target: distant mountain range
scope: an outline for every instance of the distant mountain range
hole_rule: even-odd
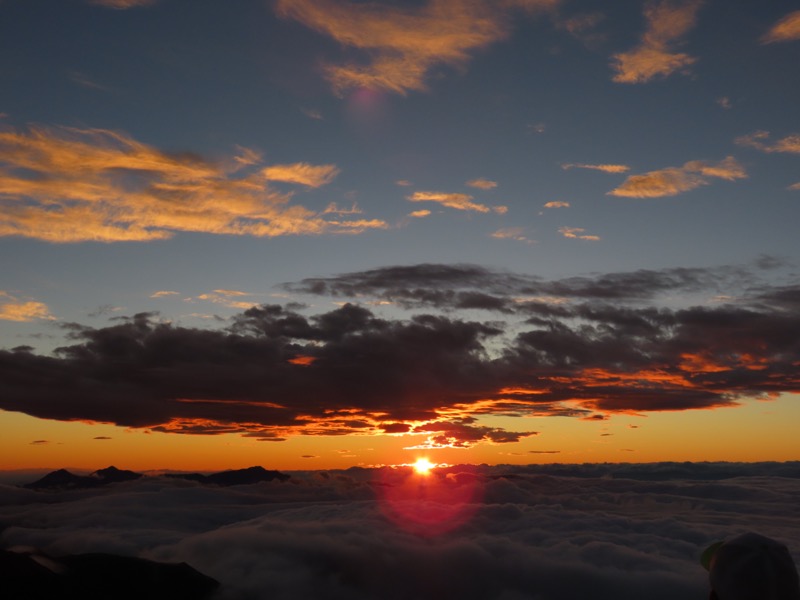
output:
[[[33,482],[22,487],[35,490],[67,490],[95,488],[107,485],[140,479],[146,475],[127,470],[117,469],[114,465],[94,472],[89,475],[76,475],[65,469],[56,470]],[[248,468],[218,472],[206,475],[198,473],[172,474],[163,475],[163,477],[183,479],[194,481],[204,484],[225,487],[239,485],[243,485],[276,480],[283,482],[288,480],[291,476],[272,470],[267,470],[260,466],[254,466]]]
[[[62,598],[76,598],[82,600],[201,600],[209,597],[220,585],[218,581],[199,572],[185,563],[162,563],[139,558],[100,553],[81,554],[53,557],[36,550],[0,550],[0,573],[2,577],[2,597],[11,600],[48,600]]]

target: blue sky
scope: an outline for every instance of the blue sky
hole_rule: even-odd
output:
[[[427,310],[456,319],[503,320],[508,314],[441,304],[409,307],[367,285],[351,298],[300,293],[286,284],[402,265],[479,265],[488,270],[554,281],[638,272],[675,273],[675,268],[704,270],[692,284],[661,288],[647,302],[667,310],[691,306],[733,308],[798,286],[796,224],[800,215],[800,71],[800,15],[794,2],[626,1],[605,5],[569,0],[378,2],[219,0],[6,0],[0,3],[0,334],[3,349],[27,346],[44,357],[58,346],[88,343],[80,332],[111,327],[122,317],[148,311],[156,322],[219,331],[250,306],[302,302],[295,310],[310,318],[354,301],[397,323]],[[444,290],[446,281],[427,279],[431,290]],[[756,385],[747,393],[768,393],[768,386]],[[20,411],[16,397],[3,407]],[[788,380],[779,393],[793,391]]]

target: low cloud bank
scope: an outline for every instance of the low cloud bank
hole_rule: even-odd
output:
[[[738,464],[669,463],[648,465],[553,465],[541,467],[455,467],[423,479],[404,471],[352,470],[294,473],[291,480],[225,488],[204,487],[189,481],[150,477],[97,490],[49,494],[0,485],[0,547],[35,546],[53,555],[101,551],[165,561],[184,561],[222,583],[218,598],[236,600],[253,598],[386,599],[459,597],[468,600],[563,600],[579,598],[638,600],[644,596],[657,600],[707,598],[706,575],[697,558],[709,543],[752,529],[787,544],[796,561],[800,553],[800,527],[795,500],[800,492],[800,463]],[[479,492],[469,494],[470,517],[458,527],[436,536],[420,535],[387,515],[384,490],[417,489],[401,501],[420,510],[431,510],[437,486],[478,486]]]

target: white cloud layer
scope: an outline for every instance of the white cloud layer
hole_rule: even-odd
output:
[[[226,488],[204,488],[194,482],[145,479],[98,491],[46,494],[0,485],[0,520],[7,526],[0,536],[1,546],[33,545],[53,554],[104,551],[168,561],[183,561],[222,582],[221,600],[244,600],[248,598],[342,600],[389,599],[536,600],[642,600],[702,599],[708,596],[706,574],[697,559],[710,543],[752,530],[786,543],[796,560],[800,553],[800,525],[796,518],[796,499],[800,493],[800,466],[796,463],[756,465],[667,463],[643,465],[553,465],[537,467],[491,467],[475,474],[456,467],[448,477],[435,476],[401,503],[418,510],[429,510],[435,502],[426,497],[437,484],[456,490],[472,486],[465,513],[471,517],[458,528],[438,536],[423,536],[392,520],[380,490],[402,489],[404,472],[377,479],[378,472],[366,469],[294,474],[292,480]]]

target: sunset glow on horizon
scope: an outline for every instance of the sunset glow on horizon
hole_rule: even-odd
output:
[[[345,0],[8,0],[0,3],[0,403],[0,470],[60,468],[211,471],[253,466],[295,471],[405,465],[433,482],[441,465],[570,463],[745,462],[800,460],[800,248],[796,236],[800,213],[800,12],[795,4],[658,0],[598,6],[579,0],[364,2]]]

